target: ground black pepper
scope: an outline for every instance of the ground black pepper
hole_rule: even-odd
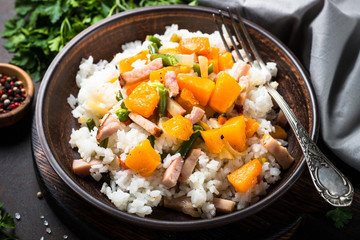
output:
[[[18,80],[19,79],[15,76],[9,76],[5,74],[0,73],[0,114],[8,112],[18,107],[19,107],[26,97],[26,91],[23,85],[22,81]]]

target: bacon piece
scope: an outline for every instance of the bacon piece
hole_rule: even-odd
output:
[[[201,215],[201,213],[194,207],[193,206],[190,198],[185,196],[181,196],[183,197],[175,198],[169,198],[165,197],[164,200],[164,207],[176,210],[184,213],[193,217],[200,217]]]
[[[230,200],[219,198],[214,198],[213,202],[215,207],[217,211],[225,213],[229,213],[233,212],[235,206],[235,202]]]
[[[194,124],[200,121],[203,116],[205,113],[206,112],[202,109],[198,107],[194,106],[192,109],[191,113],[185,116],[187,118],[190,120],[192,124]]]
[[[176,73],[173,71],[167,71],[165,75],[165,87],[169,89],[169,95],[170,97],[174,97],[178,95],[179,93],[179,87],[176,78]]]
[[[171,98],[169,97],[167,97],[167,108],[166,110],[173,116],[177,115],[175,114],[182,115],[186,113],[186,110],[177,102]]]
[[[151,134],[157,137],[158,137],[161,135],[162,131],[156,124],[145,118],[140,115],[133,112],[132,111],[129,115],[129,118],[134,122],[143,128]]]
[[[185,183],[192,173],[198,161],[199,157],[201,153],[201,149],[192,149],[189,153],[188,157],[185,160],[182,168],[181,171],[179,179],[179,182],[184,183]]]
[[[148,64],[144,66],[140,67],[128,72],[122,73],[120,74],[121,80],[125,81],[128,84],[133,84],[142,80],[144,80],[148,78],[150,74],[150,73],[163,67],[162,59],[160,58],[156,58],[158,59],[155,59]]]
[[[103,163],[99,160],[95,159],[93,159],[88,162],[82,159],[75,159],[77,160],[73,160],[72,167],[72,171],[77,175],[81,177],[85,177],[89,175],[90,174],[89,169],[90,171],[91,166]]]
[[[240,78],[241,77],[246,75],[250,68],[250,67],[246,62],[239,60],[234,64],[232,68],[229,72],[230,75],[238,82]]]
[[[239,80],[239,85],[243,87],[244,88],[235,102],[236,105],[241,105],[243,106],[245,102],[245,98],[246,99],[250,84],[250,82],[247,76],[241,76]]]
[[[100,142],[107,138],[116,132],[121,129],[121,125],[119,120],[118,117],[112,114],[108,114],[108,115],[104,121],[99,129],[98,128],[96,139],[97,137],[98,142]]]
[[[274,156],[276,160],[280,165],[283,169],[285,169],[289,168],[294,161],[294,158],[290,156],[287,149],[283,147],[279,144],[279,142],[269,135],[264,135],[263,140],[262,138],[262,143],[267,150]]]
[[[184,162],[182,156],[180,156],[175,159],[174,159],[166,170],[163,177],[162,182],[162,184],[169,188],[173,187],[175,186],[177,182]]]

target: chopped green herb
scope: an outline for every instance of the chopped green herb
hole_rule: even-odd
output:
[[[49,0],[15,0],[15,6],[16,14],[12,19],[5,22],[5,29],[2,33],[2,37],[7,39],[3,46],[11,53],[15,53],[10,63],[18,66],[22,68],[31,75],[34,81],[40,81],[43,74],[59,51],[74,37],[83,30],[93,24],[105,18],[123,11],[148,6],[176,4],[181,4],[198,5],[197,1],[190,2],[185,0],[143,0],[139,1],[131,0],[127,1],[123,0],[106,0],[102,1],[86,0],[65,0],[61,1]]]
[[[90,131],[94,130],[93,129],[96,125],[93,119],[91,118],[89,119],[88,119],[86,123],[89,130]]]
[[[18,239],[17,238],[9,234],[6,230],[7,229],[15,229],[15,226],[13,218],[10,214],[4,211],[3,212],[2,206],[3,208],[3,203],[0,202],[0,238],[3,239],[2,236],[5,236],[5,239],[12,240]]]
[[[200,131],[195,131],[190,137],[190,139],[186,141],[184,141],[176,152],[176,153],[180,153],[184,160],[188,152],[191,148],[197,138],[201,135]]]
[[[352,219],[352,214],[349,208],[335,208],[335,209],[328,211],[326,214],[327,217],[333,220],[334,224],[334,225],[336,228],[340,228],[344,227],[345,224],[349,223],[349,220]]]
[[[99,146],[103,148],[107,148],[108,144],[108,142],[109,138],[105,138],[107,139],[102,140],[99,145]]]
[[[109,173],[103,173],[101,179],[102,182],[106,182],[109,186],[110,184],[110,182],[111,178]]]
[[[155,141],[155,137],[153,135],[149,135],[147,139],[149,140],[152,147],[154,148]]]
[[[159,116],[160,118],[165,116],[167,105],[167,88],[163,87],[162,88],[158,88],[160,99],[158,105],[158,110]]]
[[[116,100],[119,101],[123,100],[123,98],[122,94],[120,90],[119,89],[116,93]]]

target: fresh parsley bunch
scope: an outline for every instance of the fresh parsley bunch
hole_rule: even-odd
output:
[[[147,6],[177,4],[181,4],[198,5],[196,0],[189,3],[185,0],[143,0],[139,1],[133,0],[54,0],[16,0],[15,5],[16,15],[10,20],[5,23],[5,29],[1,36],[8,39],[3,46],[10,52],[15,54],[10,63],[21,67],[31,75],[34,81],[40,81],[42,74],[47,68],[58,52],[76,35],[86,28],[102,19],[122,11]]]
[[[9,240],[13,240],[17,239],[9,234],[5,229],[15,229],[15,226],[13,218],[9,213],[5,212],[3,214],[2,206],[3,208],[3,203],[0,202],[0,238],[3,239],[2,236],[5,236],[5,239]]]

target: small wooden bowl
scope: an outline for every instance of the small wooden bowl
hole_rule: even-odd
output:
[[[20,120],[29,110],[31,108],[31,104],[34,94],[34,89],[33,82],[31,78],[25,71],[18,67],[10,64],[4,63],[0,63],[0,73],[5,74],[11,76],[16,76],[19,80],[23,82],[23,85],[26,90],[26,97],[20,106],[8,112],[4,113],[0,113],[0,128],[6,127],[14,124]]]

